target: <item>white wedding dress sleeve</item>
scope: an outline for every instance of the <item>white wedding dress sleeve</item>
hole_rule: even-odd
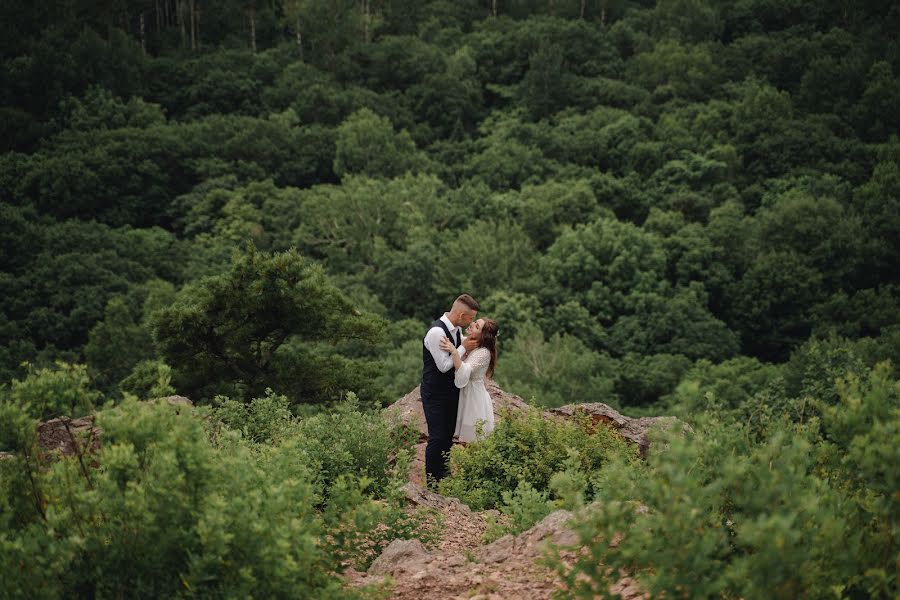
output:
[[[477,348],[468,354],[465,360],[455,374],[454,380],[455,384],[460,390],[459,404],[455,434],[461,442],[470,442],[485,436],[494,429],[494,415],[492,402],[484,383],[484,378],[490,363],[490,352],[483,348]]]

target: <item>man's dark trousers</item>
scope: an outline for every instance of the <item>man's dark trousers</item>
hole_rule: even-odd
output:
[[[455,371],[451,368],[447,373],[440,373],[429,350],[425,347],[423,341],[423,369],[420,390],[428,431],[428,440],[425,453],[426,475],[429,484],[440,481],[447,475],[447,454],[450,450],[455,429],[459,397],[459,391],[454,382]],[[443,321],[437,319],[429,329],[439,326],[458,349],[460,343],[458,336],[454,338]]]

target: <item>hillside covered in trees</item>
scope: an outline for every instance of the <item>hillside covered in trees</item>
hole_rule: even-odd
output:
[[[896,597],[900,451],[897,370],[900,358],[900,5],[889,1],[735,0],[158,0],[7,2],[0,27],[0,450],[20,458],[0,461],[0,560],[4,580],[26,589],[46,573],[70,569],[40,588],[47,596],[124,594],[116,574],[136,542],[169,554],[142,575],[136,595],[341,595],[330,574],[345,556],[337,530],[348,512],[393,522],[391,533],[413,536],[415,523],[377,511],[398,501],[389,459],[409,443],[385,432],[372,408],[397,399],[418,384],[424,328],[461,292],[471,293],[501,328],[496,380],[502,387],[544,407],[602,401],[630,414],[674,414],[693,425],[698,437],[638,466],[622,449],[566,448],[563,436],[524,422],[498,432],[490,449],[502,456],[504,435],[531,446],[560,442],[552,462],[524,473],[513,457],[503,465],[508,497],[485,504],[536,517],[547,505],[605,499],[609,508],[583,524],[591,560],[644,572],[650,590],[689,597]],[[101,477],[64,459],[47,471],[36,467],[32,436],[34,420],[96,412],[111,433]],[[229,571],[228,547],[251,566],[268,562],[250,530],[278,527],[297,504],[308,510],[268,543],[291,550],[252,575]],[[217,416],[211,421],[187,421],[141,401],[178,392]],[[444,489],[464,497],[497,476],[468,469]],[[184,484],[182,513],[155,496],[176,474]],[[619,553],[590,536],[634,526]],[[638,498],[656,515],[650,527],[625,507]],[[347,452],[336,457],[303,441],[310,433]],[[457,454],[457,466],[487,455],[476,445]],[[137,513],[148,521],[127,535],[117,527]],[[291,580],[302,555],[308,578]],[[271,482],[268,501],[249,494]],[[343,415],[345,430],[328,424],[329,415]],[[593,582],[608,576],[579,565]],[[700,509],[672,501],[689,496]]]

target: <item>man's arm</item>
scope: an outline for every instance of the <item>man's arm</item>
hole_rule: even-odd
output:
[[[440,339],[447,337],[443,330],[437,326],[428,331],[424,339],[425,346],[431,354],[439,371],[444,373],[453,368],[453,358],[447,353],[440,349],[439,345]],[[461,357],[465,352],[462,346],[457,351]]]

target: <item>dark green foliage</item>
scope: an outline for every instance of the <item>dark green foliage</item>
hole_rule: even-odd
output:
[[[518,421],[458,455],[452,491],[505,511],[512,532],[521,530],[553,508],[601,501],[600,518],[586,521],[591,550],[573,572],[573,593],[606,594],[596,563],[631,568],[654,595],[754,597],[896,597],[896,480],[896,379],[900,353],[900,43],[900,9],[892,2],[712,0],[498,2],[441,0],[100,3],[8,0],[0,24],[0,448],[18,454],[0,461],[0,564],[11,565],[0,581],[38,596],[325,596],[342,593],[328,574],[343,560],[363,566],[391,535],[410,536],[417,523],[400,512],[405,438],[354,405],[316,412],[353,392],[365,406],[392,401],[417,385],[424,328],[461,292],[472,293],[500,324],[498,382],[543,407],[602,400],[630,414],[674,413],[693,425],[698,435],[635,472],[600,460],[582,433]],[[115,440],[93,482],[73,460],[37,465],[31,419],[85,413],[125,397],[126,408],[109,422]],[[222,393],[209,446],[196,429],[132,403],[176,393],[203,405]],[[627,532],[620,554],[602,544],[611,532]],[[549,447],[549,456],[532,456],[519,445]],[[170,477],[176,507],[162,501]]]
[[[181,390],[210,397],[216,392],[225,392],[245,398],[262,392],[266,386],[273,386],[297,402],[309,402],[334,397],[343,386],[341,381],[328,381],[327,374],[316,371],[317,355],[344,339],[367,343],[373,339],[377,321],[359,313],[317,266],[304,259],[294,251],[271,255],[256,252],[252,247],[245,253],[235,256],[229,273],[205,279],[183,290],[175,304],[154,313],[152,320],[153,335],[167,363],[177,365]],[[291,344],[293,337],[302,340],[303,346]],[[320,341],[325,345],[321,348],[313,344]]]

